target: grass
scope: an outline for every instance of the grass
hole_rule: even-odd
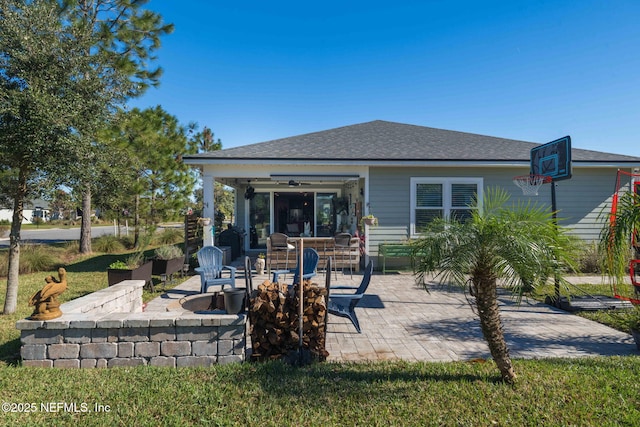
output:
[[[405,363],[319,364],[298,368],[275,362],[259,364],[232,364],[209,368],[177,369],[155,368],[75,370],[4,368],[0,380],[0,396],[4,402],[35,403],[36,411],[32,413],[4,413],[0,421],[4,425],[156,425],[347,426],[411,426],[558,425],[640,425],[640,383],[636,374],[640,371],[640,358],[614,358],[516,361],[515,366],[519,376],[518,386],[512,387],[499,382],[492,363]],[[108,413],[62,411],[46,414],[40,406],[44,402],[62,402],[93,410],[96,404],[109,407]]]
[[[515,360],[518,383],[513,387],[500,382],[493,362],[416,363],[396,362],[345,364],[327,363],[295,368],[278,362],[221,365],[210,368],[186,368],[174,369],[149,367],[79,370],[24,368],[19,365],[19,334],[15,327],[15,321],[31,314],[25,300],[41,287],[48,272],[21,275],[18,314],[0,316],[0,400],[36,410],[32,412],[6,412],[0,415],[0,425],[134,425],[147,426],[166,425],[339,426],[441,425],[445,426],[514,425],[594,425],[640,425],[640,357],[622,357],[575,359]],[[106,268],[122,254],[97,254],[66,263],[71,285],[60,299],[67,301],[106,286]],[[0,304],[4,303],[6,280],[0,286]],[[94,412],[95,405],[100,405],[101,412]]]
[[[629,333],[626,318],[631,315],[631,310],[617,309],[615,310],[583,311],[575,314],[587,319],[601,323],[623,332]],[[582,284],[568,288],[561,288],[560,292],[561,296],[571,296],[575,297],[586,296],[602,296],[613,297],[614,293],[613,288],[607,284]],[[551,295],[555,295],[555,289],[554,285],[550,283],[545,286],[536,288],[530,296],[540,301],[544,301],[546,296]],[[618,292],[623,296],[630,297],[634,296],[631,284],[619,286]]]

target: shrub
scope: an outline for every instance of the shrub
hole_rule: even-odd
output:
[[[116,236],[112,235],[104,235],[95,239],[92,246],[94,250],[105,253],[115,253],[122,252],[125,248],[121,241]]]
[[[176,246],[172,245],[166,245],[158,248],[154,251],[155,258],[161,260],[168,260],[176,258],[183,257],[184,255],[182,249]]]
[[[601,273],[601,269],[602,261],[596,243],[585,245],[580,256],[579,261],[579,266],[580,272],[585,273]]]
[[[120,243],[127,249],[132,249],[135,247],[134,243],[134,239],[133,235],[129,235],[125,236],[121,236],[119,239]]]
[[[20,274],[28,274],[36,272],[55,270],[61,263],[59,258],[52,253],[49,247],[41,245],[23,245],[21,249],[20,258],[20,265],[19,270]]]
[[[182,242],[184,239],[184,234],[183,230],[176,228],[166,228],[156,236],[156,240],[158,244],[163,245],[172,245],[176,243]]]

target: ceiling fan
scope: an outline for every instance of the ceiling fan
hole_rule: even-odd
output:
[[[288,182],[281,182],[278,184],[283,185],[287,185],[290,187],[295,187],[300,186],[311,185],[311,183],[307,183],[293,180],[289,180]]]

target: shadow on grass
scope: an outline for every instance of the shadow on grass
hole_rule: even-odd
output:
[[[21,358],[20,354],[21,342],[19,338],[13,340],[5,342],[0,345],[0,361],[4,362],[9,366],[19,366]]]
[[[113,254],[106,254],[94,256],[78,262],[70,264],[66,267],[67,272],[73,272],[77,273],[84,272],[105,272],[111,264],[117,261],[126,261],[126,259],[134,253],[128,251],[127,253]],[[144,257],[150,259],[153,255],[155,250],[151,249],[144,252]]]
[[[345,397],[353,390],[361,390],[361,384],[369,384],[373,389],[386,390],[392,383],[395,393],[414,389],[414,383],[428,382],[470,384],[477,382],[496,384],[504,384],[494,367],[480,368],[474,364],[440,364],[398,363],[369,365],[365,364],[344,364],[318,363],[300,367],[290,365],[282,361],[270,361],[253,363],[255,378],[262,379],[261,386],[269,395],[283,395],[290,394],[292,399],[298,398],[302,390],[307,394],[312,388],[310,401],[321,398],[325,394],[340,394]],[[283,388],[281,381],[287,384]],[[280,381],[273,381],[278,377]],[[314,387],[307,386],[314,383]]]

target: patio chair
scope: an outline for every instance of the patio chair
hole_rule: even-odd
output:
[[[212,246],[205,246],[198,251],[197,255],[199,266],[194,270],[200,275],[201,285],[201,293],[206,293],[210,286],[220,286],[223,290],[225,285],[229,285],[235,289],[235,279],[236,267],[222,265],[223,253],[219,248]],[[223,271],[228,271],[229,277],[223,277]]]
[[[359,334],[361,331],[360,326],[355,311],[356,307],[362,299],[369,285],[373,270],[373,265],[371,259],[366,267],[362,281],[358,287],[346,286],[334,286],[330,287],[330,292],[328,304],[328,312],[334,315],[350,319]],[[335,290],[355,290],[354,293],[345,294],[341,293],[337,294],[333,292]]]
[[[291,251],[295,251],[296,247],[289,242],[289,238],[286,234],[280,233],[272,233],[269,237],[270,246],[272,255],[275,254],[275,267],[277,271],[279,264],[279,255],[281,252],[285,252],[285,269],[289,269],[289,254]],[[271,266],[274,260],[269,258],[267,265],[269,273],[271,270]]]
[[[349,261],[350,275],[352,279],[353,277],[352,245],[351,247],[352,234],[348,233],[339,233],[334,236],[334,257],[336,273],[336,280],[337,278],[337,256],[340,255],[341,259],[342,268],[344,271],[345,260],[345,256],[347,256]]]
[[[311,248],[305,248],[303,251],[303,266],[304,270],[302,275],[302,279],[308,279],[316,275],[317,266],[319,261],[319,254],[315,249]],[[298,264],[294,270],[278,270],[273,272],[273,283],[278,282],[279,275],[284,274],[293,273],[294,277],[293,284],[299,283],[299,266]]]

